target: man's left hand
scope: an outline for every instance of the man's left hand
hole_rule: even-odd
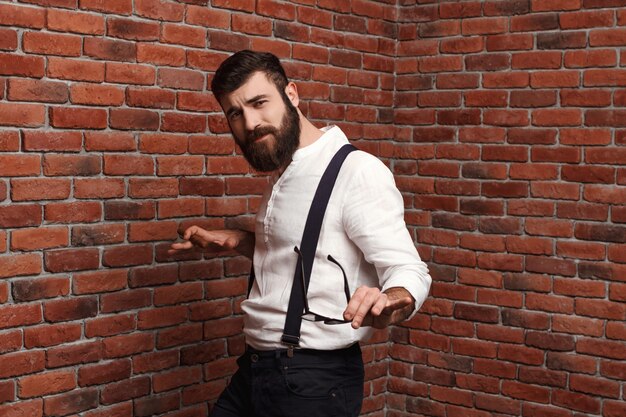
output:
[[[394,287],[382,292],[377,288],[362,286],[357,289],[351,298],[344,313],[345,320],[352,320],[351,326],[356,329],[362,326],[372,326],[379,329],[384,328],[391,324],[399,323],[409,317],[414,308],[414,299],[407,290],[401,287]]]

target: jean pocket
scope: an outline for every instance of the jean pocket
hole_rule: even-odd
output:
[[[284,367],[283,370],[284,381],[288,391],[293,395],[304,398],[317,399],[325,399],[332,400],[337,394],[340,383],[334,370],[337,369],[331,366],[317,365],[314,367],[306,367],[302,366],[292,367]]]

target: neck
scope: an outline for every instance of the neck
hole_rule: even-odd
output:
[[[323,134],[323,132],[312,124],[308,119],[301,114],[299,110],[298,111],[300,116],[301,130],[300,137],[300,141],[298,149],[300,149],[312,144],[320,138]]]

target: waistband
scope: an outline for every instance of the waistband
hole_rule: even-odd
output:
[[[331,359],[335,358],[339,359],[348,357],[359,356],[361,355],[361,350],[358,342],[346,348],[334,350],[297,349],[293,349],[293,356],[289,359],[299,361],[306,361],[309,359],[318,359],[322,358],[327,359]],[[246,350],[243,356],[249,358],[252,362],[256,362],[264,360],[272,360],[289,357],[288,349],[266,350],[258,350],[246,345]]]

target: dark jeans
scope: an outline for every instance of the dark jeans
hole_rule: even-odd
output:
[[[286,351],[257,351],[249,348],[238,360],[239,368],[217,402],[210,417],[356,417],[360,414],[363,397],[364,369],[359,345],[355,344],[349,348],[333,351],[295,350],[292,358],[288,357]]]

